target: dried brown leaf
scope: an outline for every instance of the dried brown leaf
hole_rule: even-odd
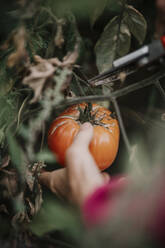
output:
[[[25,221],[28,222],[30,222],[30,218],[29,220],[27,213],[23,211],[22,212],[18,212],[13,216],[12,221],[12,225],[15,226],[18,224],[16,223],[21,223]]]
[[[64,43],[63,29],[63,25],[65,24],[63,19],[59,19],[61,20],[58,20],[57,25],[57,30],[56,35],[54,41],[56,46],[60,48],[62,48],[62,47]]]
[[[26,222],[30,222],[30,220],[28,215],[26,211],[25,212],[24,203],[24,192],[20,192],[15,198],[15,201],[19,202],[20,206],[20,208],[18,212],[12,217],[12,225],[14,226],[18,223]],[[21,205],[22,203],[22,207]]]
[[[127,75],[126,72],[120,72],[119,74],[119,78],[122,83],[124,83],[125,80]]]
[[[22,84],[27,85],[32,88],[34,92],[34,96],[32,100],[31,99],[31,103],[34,103],[41,99],[42,95],[42,91],[45,84],[48,78],[52,76],[56,68],[47,60],[42,58],[38,56],[36,56],[35,59],[37,60],[38,64],[36,65],[31,65],[29,68],[30,74],[25,77]]]
[[[1,185],[2,185],[4,190],[1,192],[2,198],[8,199],[12,199],[15,203],[17,207],[16,209],[17,213],[13,216],[12,220],[12,224],[15,225],[19,222],[19,223],[24,222],[28,222],[30,221],[32,216],[36,214],[39,210],[43,201],[42,196],[42,190],[38,180],[38,175],[42,169],[46,165],[42,162],[38,162],[33,164],[35,165],[31,166],[26,166],[26,172],[24,178],[25,180],[23,184],[23,187],[20,187],[20,183],[17,171],[12,169],[8,170],[2,170],[3,173],[1,177],[0,184]],[[0,212],[3,212],[8,213],[7,211],[7,207],[3,202],[0,206]]]
[[[11,41],[12,43],[13,35],[16,34],[12,32],[11,35],[10,33],[8,37],[6,41],[5,39],[5,42],[0,46],[0,50],[7,50],[9,48]]]
[[[8,166],[10,161],[10,157],[8,155],[4,157],[2,161],[2,165],[0,166],[0,170]]]
[[[10,67],[10,68],[19,64],[28,60],[28,57],[26,49],[25,50],[26,44],[26,32],[24,27],[23,26],[18,29],[18,30],[13,36],[13,40],[15,48],[15,52],[9,55],[7,63],[8,67]]]
[[[31,103],[35,103],[36,102],[42,98],[42,92],[45,85],[48,79],[52,77],[57,68],[58,67],[63,68],[67,68],[70,70],[75,63],[78,57],[78,44],[76,44],[75,48],[72,52],[68,52],[66,56],[63,59],[63,61],[61,61],[57,58],[44,59],[37,55],[34,56],[34,59],[37,64],[31,65],[29,69],[30,74],[26,76],[23,80],[23,84],[28,86],[32,88],[34,92],[34,96],[32,100],[31,99]],[[71,75],[70,78],[68,78],[67,82],[70,82],[71,79]],[[66,86],[65,84],[64,88],[65,90]]]
[[[30,210],[30,215],[33,216],[40,210],[43,200],[42,196],[42,192],[40,184],[39,184],[35,187],[35,191],[37,187],[37,195],[36,193],[34,202],[30,197],[26,197],[25,199],[27,205],[28,203],[29,212]],[[33,193],[34,195],[34,192]]]
[[[3,204],[1,205],[0,206],[0,213],[4,213],[9,214],[9,213],[6,206]]]
[[[78,53],[78,44],[76,44],[74,51],[70,52],[66,53],[68,54],[63,58],[63,67],[69,67],[69,68],[74,64],[75,64],[79,54]]]
[[[34,185],[34,180],[35,176],[39,174],[42,169],[46,166],[43,162],[36,162],[38,163],[33,163],[35,164],[31,167],[32,166],[28,166],[28,168],[26,172],[26,182],[30,190],[33,191]]]
[[[25,193],[25,197],[26,205],[28,205],[28,206],[30,213],[31,216],[35,215],[39,210],[43,201],[42,196],[42,190],[37,178],[40,172],[45,165],[43,162],[36,162],[38,163],[34,163],[33,166],[31,166],[29,165],[26,172],[26,183],[29,189],[31,193],[26,195]]]
[[[164,112],[161,116],[161,120],[164,121],[165,121],[165,114]]]
[[[55,66],[60,67],[66,67],[70,69],[76,62],[77,59],[79,54],[78,53],[78,44],[76,44],[75,49],[71,52],[70,50],[63,59],[63,61],[61,61],[57,58],[52,58],[48,59],[49,62]]]
[[[57,58],[51,58],[47,60],[53,65],[58,67],[62,67],[63,65],[63,63]]]
[[[18,191],[18,177],[16,173],[17,172],[12,171],[12,173],[6,173],[6,171],[2,171],[4,172],[4,175],[0,181],[0,185],[3,185],[5,189],[5,194],[6,198],[8,198],[12,197],[16,195]]]
[[[29,170],[27,170],[26,173],[26,182],[31,192],[33,191],[34,185],[34,178],[33,173]]]

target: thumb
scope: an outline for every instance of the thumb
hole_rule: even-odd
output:
[[[88,146],[93,136],[93,129],[92,125],[88,122],[87,122],[83,124],[82,124],[80,128],[78,133],[74,139],[72,144],[75,146]]]

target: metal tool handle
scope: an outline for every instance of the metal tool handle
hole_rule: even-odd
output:
[[[114,61],[111,69],[104,72],[88,80],[89,82],[90,83],[94,81],[102,80],[109,77],[110,76],[117,71],[121,69],[126,66],[130,65],[130,64],[134,63],[139,67],[149,64],[154,61],[161,58],[161,57],[165,55],[165,36],[162,36],[160,40],[156,40],[151,43],[151,44],[143,46],[143,47]]]

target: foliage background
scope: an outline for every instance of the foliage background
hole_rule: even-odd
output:
[[[0,230],[1,247],[46,247],[81,247],[107,247],[107,241],[113,247],[120,247],[122,242],[126,242],[126,247],[138,247],[154,245],[154,242],[141,233],[137,227],[131,232],[129,228],[129,221],[125,227],[125,220],[121,217],[120,221],[114,220],[113,225],[104,227],[101,232],[97,229],[87,233],[83,225],[78,211],[64,202],[60,202],[38,183],[37,175],[44,166],[49,171],[60,167],[48,149],[46,143],[46,134],[52,120],[68,105],[86,100],[101,101],[104,106],[109,107],[115,111],[120,122],[122,132],[118,156],[112,167],[108,169],[109,174],[127,173],[131,174],[135,180],[135,188],[145,184],[147,175],[152,182],[153,188],[156,183],[153,179],[164,163],[164,153],[162,149],[164,142],[164,100],[165,96],[163,83],[164,67],[156,68],[152,73],[145,70],[127,78],[127,71],[120,73],[109,79],[92,86],[86,80],[110,68],[114,60],[152,41],[157,33],[154,28],[157,15],[154,1],[104,0],[81,1],[49,0],[45,1],[39,0],[32,1],[20,0],[1,1],[0,16],[0,169],[0,220],[2,224]],[[127,238],[121,236],[121,243],[116,242],[123,226],[130,231]],[[122,96],[118,99],[110,97],[118,90]],[[147,86],[148,82],[153,82],[150,86],[138,90],[139,85]],[[123,201],[130,201],[130,191]],[[128,94],[122,94],[122,89],[128,89]],[[131,87],[136,83],[137,87],[133,91]],[[156,171],[154,165],[159,165]]]

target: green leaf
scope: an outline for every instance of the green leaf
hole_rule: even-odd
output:
[[[90,23],[92,27],[93,27],[98,18],[101,16],[104,10],[107,3],[107,0],[99,0],[99,1],[97,0],[96,6],[93,11],[90,17]]]
[[[126,8],[124,15],[124,22],[127,26],[128,25],[130,31],[138,41],[141,45],[142,44],[144,40],[146,35],[147,25],[146,21],[142,14],[137,10],[133,7],[129,5],[127,5]]]
[[[3,142],[4,143],[5,136],[3,128],[1,128],[0,131],[0,146],[4,147],[3,146]]]
[[[12,70],[7,70],[6,65],[6,58],[3,58],[1,62],[0,63],[0,69],[1,67],[0,74],[0,97],[5,95],[10,92],[14,84],[17,79],[17,77]]]
[[[0,128],[6,129],[4,128],[6,128],[13,123],[17,115],[17,96],[12,94],[9,94],[5,96],[0,96]]]
[[[65,23],[66,21],[65,27],[63,31],[63,34],[65,38],[65,46],[66,52],[73,51],[75,48],[76,44],[78,45],[79,57],[81,56],[80,52],[82,44],[82,39],[78,29],[76,19],[74,15],[70,12],[67,12],[66,16],[65,17]]]
[[[14,84],[14,82],[11,78],[8,82],[1,82],[0,85],[0,96],[3,96],[7,94],[12,88]]]
[[[111,68],[112,66],[113,61],[117,58],[123,56],[128,53],[130,48],[131,36],[128,27],[122,22],[121,21],[121,26],[117,17],[114,17],[105,27],[103,32],[95,47],[96,57],[96,61],[98,69],[100,73],[107,70]],[[119,24],[120,25],[120,29],[119,26]]]
[[[32,232],[39,236],[41,236],[46,233],[55,230],[65,230],[67,233],[79,235],[79,230],[80,224],[79,219],[70,208],[65,206],[61,204],[56,200],[52,199],[45,199],[45,201],[40,211],[33,220],[31,224],[30,223],[30,228]]]
[[[46,163],[49,163],[57,161],[56,160],[55,155],[51,152],[48,150],[43,150],[43,151],[38,153],[36,157],[38,161],[42,161]]]
[[[9,151],[11,158],[11,160],[21,174],[23,172],[22,161],[22,151],[13,135],[12,136],[11,132],[8,132],[7,139],[9,147]]]

